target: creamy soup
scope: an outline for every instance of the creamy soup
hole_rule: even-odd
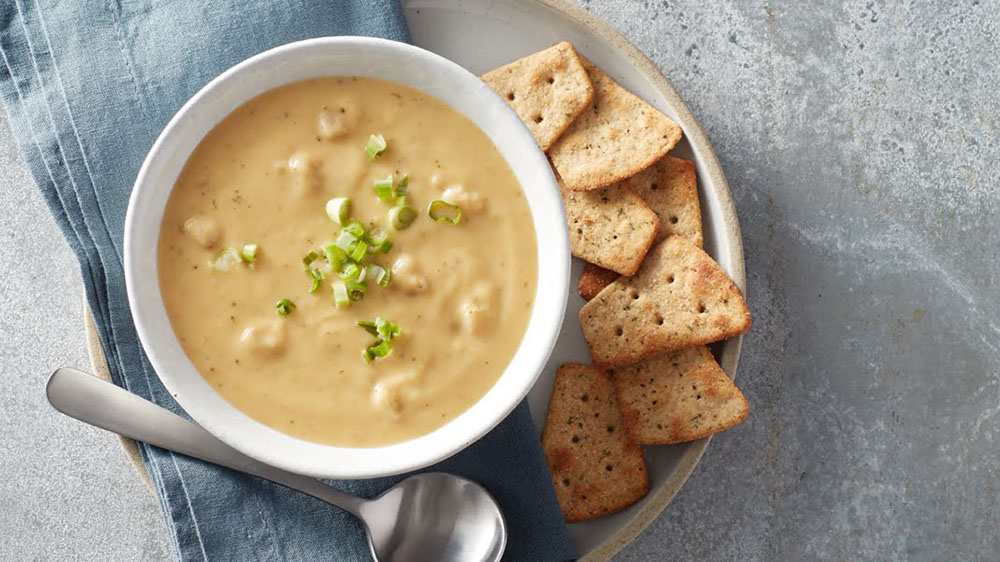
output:
[[[189,158],[168,201],[159,239],[158,268],[163,299],[173,328],[189,358],[209,384],[238,409],[266,425],[296,437],[327,444],[364,447],[394,443],[431,432],[470,407],[497,381],[520,343],[530,315],[537,273],[536,242],[528,206],[517,180],[490,140],[469,121],[446,105],[411,88],[366,78],[332,77],[295,83],[267,92],[238,108],[207,135]]]

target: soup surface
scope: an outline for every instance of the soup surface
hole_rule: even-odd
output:
[[[158,268],[163,299],[173,328],[186,353],[203,377],[230,403],[258,421],[293,436],[327,444],[364,447],[394,443],[431,432],[470,407],[495,383],[518,347],[530,316],[537,272],[535,236],[528,205],[514,175],[489,139],[470,121],[441,102],[405,86],[366,78],[332,77],[290,84],[266,93],[239,107],[207,135],[190,157],[168,200],[159,239]],[[415,218],[405,226],[404,205],[415,211]],[[349,197],[348,206],[327,201]]]

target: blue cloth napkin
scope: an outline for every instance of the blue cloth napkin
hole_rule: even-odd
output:
[[[87,298],[94,314],[114,382],[177,413],[181,411],[157,379],[140,346],[128,309],[122,267],[123,222],[130,190],[144,156],[167,121],[187,99],[212,78],[235,63],[274,46],[309,37],[354,34],[408,41],[410,35],[396,0],[284,0],[276,3],[251,0],[110,0],[104,1],[6,0],[0,4],[0,95],[32,174],[80,264]],[[356,521],[339,510],[276,485],[145,445],[139,447],[160,499],[174,549],[181,560],[366,560],[370,558],[362,529]],[[573,554],[527,408],[522,404],[500,427],[460,454],[430,469],[458,473],[481,483],[497,497],[506,515],[510,531],[507,560],[566,560]],[[353,493],[372,498],[400,478],[337,483]]]

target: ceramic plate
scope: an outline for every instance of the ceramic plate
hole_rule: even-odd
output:
[[[742,290],[745,282],[743,254],[737,218],[726,182],[716,157],[697,121],[666,79],[644,55],[616,31],[568,0],[402,0],[415,44],[449,58],[478,74],[563,40],[569,41],[585,56],[621,84],[677,121],[685,132],[684,138],[671,154],[695,161],[703,216],[705,250],[714,257]],[[652,490],[641,502],[619,513],[589,522],[569,524],[569,531],[582,561],[606,560],[636,537],[664,509],[690,475],[710,441],[705,439],[683,445],[644,447]],[[566,361],[590,362],[576,315],[583,301],[574,291],[583,263],[574,259],[571,293],[560,339],[544,372],[528,397],[536,424],[541,431],[555,370]],[[731,377],[735,375],[742,338],[736,338],[712,347],[722,367]],[[88,312],[88,342],[95,371],[106,378],[107,370]],[[148,482],[133,443],[125,442],[126,452]]]

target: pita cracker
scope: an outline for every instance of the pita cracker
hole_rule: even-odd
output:
[[[590,300],[595,297],[598,293],[613,282],[619,277],[618,273],[590,263],[585,263],[578,285],[578,291],[581,297],[585,300]]]
[[[667,155],[641,172],[623,182],[634,188],[659,218],[661,227],[655,242],[659,242],[673,234],[683,236],[700,248],[703,244],[702,224],[695,169],[693,163]]]
[[[672,444],[700,439],[734,426],[746,418],[749,408],[743,395],[718,364],[705,346],[696,346],[649,359],[630,366],[616,368],[612,371],[618,402],[632,440],[640,444]]]
[[[589,77],[572,45],[566,42],[561,42],[547,49],[527,56],[504,66],[483,74],[481,78],[513,108],[534,136],[543,151],[547,151],[563,132],[592,101],[594,93]]]
[[[717,341],[746,332],[750,328],[751,316],[740,291],[710,256],[683,237],[673,235],[650,250],[638,272],[633,277],[620,277],[579,310],[581,326],[595,365],[603,369],[633,364],[652,356],[693,346]]]
[[[565,363],[557,372],[542,438],[542,445],[549,467],[558,500],[566,521],[571,522],[591,519],[619,511],[644,497],[649,489],[648,477],[641,447],[629,441],[615,396],[613,382],[607,374],[591,366]]]
[[[646,102],[626,90],[590,63],[584,59],[583,64],[595,89],[593,102],[576,119],[549,150],[550,159],[569,189],[584,190],[600,188],[634,175],[665,155],[681,138],[682,132],[678,125]]]
[[[559,184],[566,212],[569,229],[571,253],[589,262],[625,275],[631,275],[638,269],[659,228],[659,221],[654,211],[629,186],[616,186],[588,191],[572,191]]]

